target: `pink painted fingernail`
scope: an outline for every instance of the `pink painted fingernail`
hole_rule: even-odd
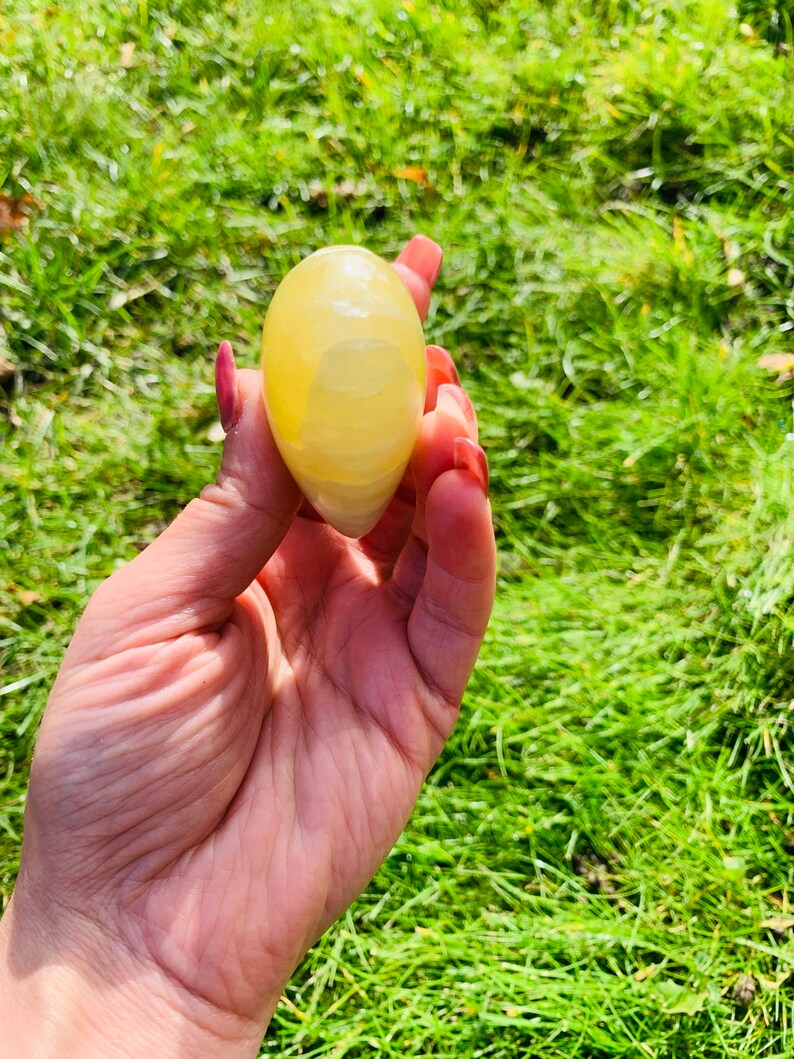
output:
[[[442,347],[430,344],[426,348],[427,363],[437,369],[446,376],[446,380],[460,386],[460,378],[452,357],[447,350]]]
[[[486,456],[482,448],[471,440],[467,438],[455,438],[453,452],[454,468],[468,471],[477,479],[484,495],[488,497],[489,474]]]
[[[426,346],[426,366],[425,413],[435,410],[439,387],[452,382],[459,384],[459,378],[451,357],[442,347],[434,346]]]
[[[478,426],[476,414],[470,399],[461,387],[453,384],[442,384],[438,389],[436,405],[436,409],[454,416],[462,416],[470,438],[476,442],[478,435]]]
[[[220,343],[216,359],[215,374],[215,381],[217,401],[222,427],[227,433],[234,425],[239,417],[236,367],[231,344],[225,340]]]
[[[434,285],[439,275],[443,259],[443,250],[434,241],[423,235],[415,235],[398,256],[397,262],[425,279],[431,289]]]

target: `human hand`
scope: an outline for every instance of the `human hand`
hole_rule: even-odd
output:
[[[24,1033],[24,1013],[47,993],[51,1024],[23,1054],[71,1056],[142,1055],[148,1040],[158,1056],[255,1055],[276,1002],[300,958],[370,880],[409,818],[423,780],[451,732],[494,600],[495,558],[484,455],[476,443],[476,419],[447,353],[429,346],[426,412],[410,470],[378,527],[362,541],[348,540],[301,508],[301,496],[273,444],[264,411],[259,372],[235,370],[230,346],[223,342],[217,364],[218,399],[228,430],[220,474],[154,543],[97,589],[80,622],[45,710],[31,772],[21,871],[11,906],[0,928],[0,1007],[13,998],[4,1022]],[[396,263],[424,316],[441,257],[435,245],[417,236]],[[73,1036],[64,1044],[62,1021],[71,1020]]]

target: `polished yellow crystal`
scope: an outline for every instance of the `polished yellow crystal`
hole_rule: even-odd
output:
[[[307,499],[329,524],[348,537],[358,538],[372,529],[388,505],[406,469],[421,424],[425,386],[425,347],[421,323],[410,293],[391,266],[370,251],[356,246],[332,246],[314,253],[289,272],[276,291],[265,319],[262,343],[262,364],[265,404],[272,433],[284,461]]]

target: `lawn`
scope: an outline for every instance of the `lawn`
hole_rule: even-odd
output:
[[[71,631],[93,587],[145,544],[214,473],[219,458],[211,360],[219,338],[231,338],[241,364],[255,364],[263,312],[279,278],[309,252],[328,243],[359,242],[389,257],[417,230],[433,236],[448,252],[425,332],[452,352],[477,406],[490,467],[500,566],[496,611],[454,735],[427,783],[410,824],[368,890],[308,956],[285,995],[263,1046],[263,1056],[618,1059],[794,1056],[794,383],[794,53],[792,0],[730,4],[709,0],[402,0],[181,2],[61,0],[48,6],[10,0],[0,6],[0,832],[0,900],[10,895],[18,861],[26,778],[38,718]]]

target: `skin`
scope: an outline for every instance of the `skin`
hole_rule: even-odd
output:
[[[79,1057],[154,1054],[161,1056],[254,1056],[285,984],[304,953],[367,884],[403,829],[425,778],[452,730],[492,607],[495,575],[494,538],[474,415],[447,354],[429,346],[427,408],[411,467],[381,524],[362,542],[343,538],[307,510],[268,433],[258,372],[234,370],[230,347],[223,345],[218,364],[218,396],[228,431],[219,477],[142,553],[98,588],[78,625],[45,710],[31,772],[21,869],[15,893],[0,926],[0,1055]],[[396,264],[424,315],[441,258],[413,241]]]

